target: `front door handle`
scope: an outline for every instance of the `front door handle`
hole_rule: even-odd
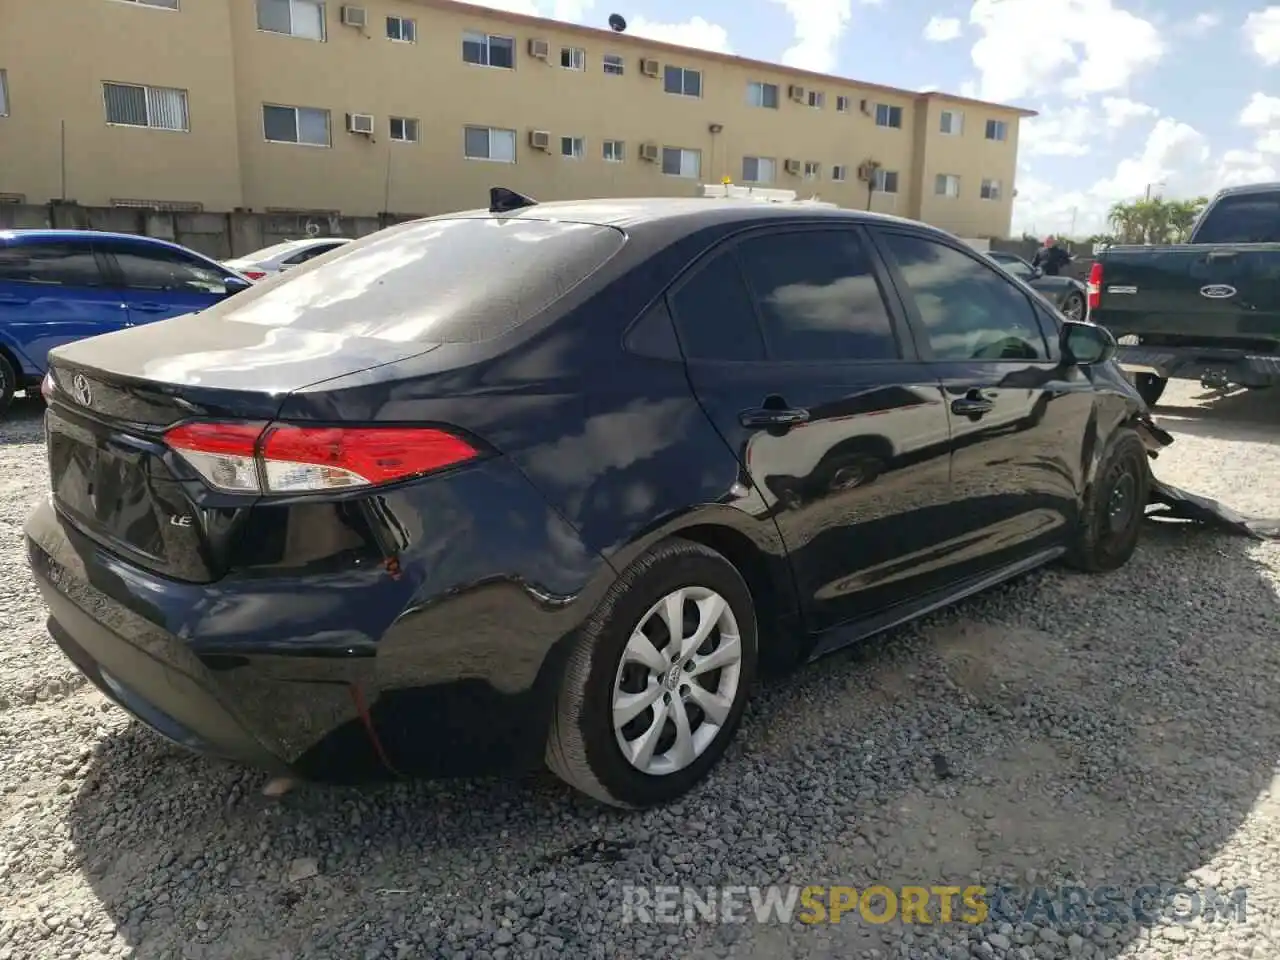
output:
[[[979,417],[994,409],[994,401],[975,396],[966,396],[953,401],[951,405],[952,412],[957,415]]]
[[[781,408],[759,407],[742,411],[739,415],[739,420],[742,426],[748,428],[788,427],[808,422],[810,415],[808,410],[800,408]]]
[[[166,304],[151,302],[145,302],[141,303],[130,303],[128,308],[142,312],[164,312],[173,309],[170,305]]]
[[[24,298],[19,296],[6,294],[0,294],[0,305],[13,306],[24,306],[30,304],[30,299]]]

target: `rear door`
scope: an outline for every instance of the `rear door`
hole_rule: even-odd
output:
[[[948,581],[947,559],[933,555],[937,517],[949,509],[947,417],[937,379],[919,362],[891,299],[885,297],[883,273],[859,228],[810,226],[756,232],[716,248],[679,282],[668,297],[694,391],[716,427],[737,454],[760,499],[760,512],[773,514],[788,552],[809,629],[821,630],[872,615]]]
[[[953,496],[960,507],[945,519],[945,536],[965,557],[966,572],[977,577],[1040,555],[1061,545],[1075,521],[1085,439],[1091,426],[1094,395],[1092,384],[1076,366],[1062,368],[1032,300],[1008,277],[962,247],[932,235],[879,227],[873,231],[886,257],[927,367],[941,381],[951,422]]]
[[[88,237],[47,238],[19,237],[0,242],[0,339],[18,358],[25,375],[41,375],[46,371],[48,350],[61,344],[117,330],[126,326],[128,315],[122,296],[108,285]]]
[[[226,271],[217,265],[180,250],[142,240],[112,239],[99,245],[112,270],[112,281],[127,303],[130,325],[136,326],[175,316],[201,311],[227,297]]]

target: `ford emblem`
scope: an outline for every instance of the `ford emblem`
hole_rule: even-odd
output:
[[[1206,285],[1200,289],[1201,296],[1211,299],[1226,299],[1234,296],[1237,292],[1236,288],[1229,285]]]
[[[78,373],[73,376],[72,383],[73,395],[80,404],[87,407],[91,405],[92,401],[92,393],[88,380],[81,374]]]

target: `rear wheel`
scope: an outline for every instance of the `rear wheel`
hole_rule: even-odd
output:
[[[1136,432],[1126,427],[1117,431],[1112,438],[1087,496],[1080,522],[1065,559],[1067,565],[1085,572],[1104,572],[1118,569],[1129,560],[1137,546],[1148,500],[1150,474],[1146,448]]]
[[[1149,407],[1154,407],[1160,399],[1167,386],[1168,379],[1153,374],[1139,373],[1134,375],[1134,383],[1137,390]]]
[[[548,740],[547,763],[565,782],[605,803],[622,807],[644,807],[675,800],[702,779],[725,751],[739,723],[755,673],[757,638],[753,600],[740,574],[724,557],[701,544],[674,538],[659,545],[625,570],[584,628],[567,663]]]
[[[1078,292],[1073,292],[1067,296],[1064,300],[1061,308],[1064,315],[1068,318],[1075,321],[1080,321],[1084,319],[1086,311],[1084,297]]]
[[[13,366],[4,354],[0,352],[0,416],[10,407],[17,386],[17,375]]]

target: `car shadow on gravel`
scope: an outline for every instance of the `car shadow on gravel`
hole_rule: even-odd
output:
[[[1205,391],[1190,396],[1198,405],[1159,404],[1153,411],[1158,423],[1171,431],[1209,438],[1239,441],[1275,442],[1280,425],[1280,388],[1238,391],[1222,396]]]
[[[623,887],[797,884],[964,886],[1115,886],[1126,904],[1144,884],[1234,887],[1259,882],[1237,834],[1270,788],[1280,747],[1280,645],[1274,641],[1280,606],[1256,545],[1185,525],[1150,522],[1139,554],[1117,574],[1086,578],[1055,569],[1030,576],[761,688],[736,743],[710,780],[679,805],[643,813],[616,812],[575,796],[548,776],[438,783],[415,782],[360,789],[305,787],[276,802],[260,797],[261,775],[186,755],[133,724],[99,742],[67,815],[84,877],[139,958],[427,957],[680,956],[845,957],[876,949],[906,956],[1117,956],[1134,937],[1153,935],[1151,921],[1064,925],[1060,917],[993,916],[983,927],[960,924],[872,924],[852,913],[837,925],[709,923],[692,913],[675,923],[626,922]],[[1199,936],[1195,927],[1160,928],[1169,940]]]

